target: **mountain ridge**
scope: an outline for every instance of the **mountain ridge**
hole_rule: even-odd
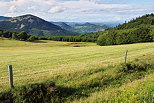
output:
[[[2,29],[14,31],[19,32],[24,31],[28,33],[33,35],[46,36],[51,36],[66,35],[71,35],[71,33],[69,31],[65,30],[60,27],[45,20],[36,16],[29,14],[25,15],[24,15],[7,19],[0,21],[0,28]]]
[[[11,17],[0,16],[0,20],[10,19]]]

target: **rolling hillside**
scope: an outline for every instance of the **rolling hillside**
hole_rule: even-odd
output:
[[[31,15],[24,15],[22,16],[16,17],[9,19],[5,19],[7,20],[0,21],[0,29],[11,30],[11,31],[15,31],[19,32],[24,31],[28,33],[33,35],[44,36],[52,36],[67,35],[72,35],[74,34],[70,32],[65,30],[58,26],[53,24],[38,17]]]
[[[80,103],[81,101],[86,102],[122,102],[126,101],[135,102],[147,102],[151,103],[153,100],[153,85],[154,77],[153,79],[154,55],[154,43],[142,43],[125,45],[107,46],[98,46],[94,43],[90,43],[64,42],[60,42],[44,40],[32,42],[28,42],[12,40],[4,39],[0,41],[0,79],[0,101],[3,100],[3,102],[12,98],[17,102],[21,101],[30,102],[35,102],[38,100],[43,101],[47,100],[46,99],[45,95],[41,95],[44,93],[42,87],[39,83],[46,83],[46,81],[55,81],[58,92],[57,94],[53,94],[53,98],[47,97],[49,101],[52,100],[58,102],[65,102]],[[14,79],[14,83],[15,89],[9,90],[7,65],[13,65]],[[125,50],[128,50],[128,57],[127,61],[128,63],[126,66],[121,64],[124,60]],[[31,97],[27,98],[26,99],[26,95],[31,95]]]

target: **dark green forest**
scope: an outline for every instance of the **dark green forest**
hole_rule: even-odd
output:
[[[55,36],[49,37],[41,36],[37,36],[28,34],[25,32],[24,31],[20,32],[16,32],[5,30],[0,30],[0,37],[2,37],[12,39],[24,41],[29,41],[31,42],[37,40],[49,40],[60,41],[75,42],[96,42],[98,37],[98,34],[90,34],[84,35],[68,36]]]
[[[134,43],[145,42],[150,42],[154,41],[154,14],[147,14],[145,15],[129,21],[128,23],[125,22],[124,24],[116,26],[117,27],[111,28],[102,32],[99,32],[98,34],[99,36],[97,40],[97,44],[100,45],[109,45],[126,44]]]

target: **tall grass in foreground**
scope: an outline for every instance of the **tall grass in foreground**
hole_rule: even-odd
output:
[[[102,80],[99,80],[99,78],[95,79],[97,78],[94,79],[96,86],[95,84],[94,88],[92,86],[91,92],[92,90],[92,89],[97,88],[93,92],[88,95],[88,97],[82,97],[82,98],[71,101],[69,102],[78,103],[82,102],[85,103],[153,103],[154,101],[154,59],[151,59],[145,58],[142,60],[136,61],[118,66],[112,68],[113,71],[111,75],[109,71],[107,72],[103,71],[106,75],[104,79],[103,74],[98,77],[102,77]],[[90,87],[87,86],[87,91],[89,91]],[[109,73],[109,74],[107,74],[105,73]],[[84,93],[87,94],[89,93]]]
[[[79,73],[81,74],[77,76],[78,72],[70,74],[71,76],[65,78],[66,75],[56,76],[51,80],[59,84],[61,81],[61,85],[57,85],[55,88],[56,91],[51,92],[47,89],[43,89],[49,87],[44,85],[48,84],[50,80],[44,82],[40,84],[33,84],[19,87],[4,93],[0,97],[0,99],[9,100],[6,98],[11,98],[9,99],[15,102],[15,103],[19,101],[28,103],[29,102],[37,102],[35,101],[42,103],[46,101],[51,102],[58,102],[56,103],[65,102],[85,102],[96,103],[101,102],[99,103],[106,102],[114,102],[112,103],[119,102],[131,103],[134,102],[144,103],[144,102],[148,103],[152,103],[154,99],[153,97],[154,89],[153,83],[154,69],[153,70],[154,64],[154,59],[151,59],[147,57],[146,58],[142,58],[142,60],[136,60],[130,63],[117,65],[104,68],[100,68],[93,70],[88,71],[84,71],[84,73]],[[32,97],[27,97],[28,95],[32,95]],[[78,81],[82,81],[83,82],[78,82]]]

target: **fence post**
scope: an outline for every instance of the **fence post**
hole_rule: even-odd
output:
[[[127,56],[128,50],[126,50],[124,60],[125,65],[127,62]]]
[[[10,65],[8,66],[9,78],[10,88],[11,88],[15,87],[13,85],[13,76],[12,65]]]

